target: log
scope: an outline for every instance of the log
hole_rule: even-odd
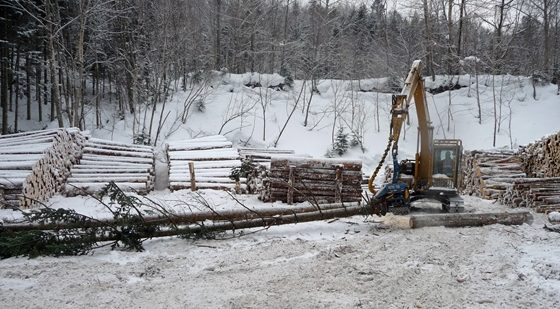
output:
[[[96,175],[105,174],[152,174],[153,171],[149,168],[125,168],[121,166],[114,168],[106,168],[86,169],[78,166],[71,169],[71,175],[79,176],[81,177],[85,176],[96,177]]]
[[[101,174],[94,177],[90,177],[74,176],[67,178],[67,182],[72,184],[83,183],[95,183],[100,182],[107,183],[111,181],[118,182],[126,182],[133,183],[144,182],[144,183],[148,181],[148,175],[121,175],[117,176],[113,175],[103,175]]]
[[[119,166],[116,168],[153,168],[152,162],[137,163],[133,162],[125,162],[117,161],[119,162],[111,161],[106,161],[94,160],[82,159],[79,161],[79,165],[75,166],[75,168],[83,169],[105,167],[103,168]]]
[[[239,161],[239,157],[237,153],[233,152],[225,152],[217,153],[219,152],[207,153],[199,153],[205,151],[205,150],[201,151],[197,151],[180,153],[169,153],[169,160],[197,161],[218,161],[231,160],[235,160]]]
[[[168,145],[167,148],[168,151],[186,151],[205,150],[221,148],[227,148],[231,149],[232,147],[232,142],[226,141],[222,142],[206,142],[194,143],[178,145]]]
[[[354,160],[332,159],[314,159],[303,157],[283,157],[279,156],[271,158],[271,169],[284,167],[290,166],[294,166],[299,169],[301,168],[316,169],[326,169],[335,170],[338,165],[343,165],[345,170],[361,171],[362,165],[361,160]]]
[[[154,156],[153,152],[145,152],[133,151],[129,150],[129,151],[116,150],[97,148],[90,147],[86,146],[83,150],[84,154],[90,154],[106,156],[114,156],[130,158],[148,158],[152,159]]]
[[[197,188],[198,189],[204,189],[225,190],[236,189],[237,185],[234,183],[212,183],[196,182],[195,192]],[[181,182],[170,182],[169,189],[173,191],[177,190],[190,189],[192,190],[191,183]],[[246,191],[247,187],[245,184],[240,184],[239,188]]]
[[[143,224],[150,226],[163,225],[161,226],[195,224],[201,222],[205,223],[196,225],[211,228],[226,229],[237,229],[259,227],[264,227],[276,225],[324,220],[370,213],[366,208],[358,203],[335,203],[337,204],[318,206],[311,205],[296,207],[286,207],[272,208],[260,210],[249,210],[200,212],[184,215],[172,215],[168,217],[145,217]],[[75,228],[77,225],[56,223],[57,224],[4,224],[3,229],[15,232],[37,230],[64,229]],[[78,227],[87,228],[105,226],[118,224],[123,225],[126,223],[121,221],[117,223],[114,219],[92,220]]]
[[[101,145],[114,146],[123,147],[131,149],[142,149],[150,151],[154,150],[153,149],[153,147],[145,145],[141,145],[133,144],[126,143],[113,141],[94,138],[89,138],[89,140],[88,144],[96,144]]]
[[[133,152],[140,153],[147,153],[151,154],[153,153],[153,149],[149,148],[141,147],[143,148],[127,146],[119,145],[111,145],[96,143],[92,143],[90,142],[86,144],[86,148],[93,149],[99,149],[109,151]]]
[[[228,177],[231,173],[232,168],[215,168],[203,169],[197,168],[193,166],[193,170],[195,171],[196,175],[205,176],[219,176]],[[189,175],[190,171],[190,169],[186,168],[188,169],[170,169],[169,174],[171,175],[182,176]]]
[[[114,164],[117,162],[121,163],[146,164],[153,164],[154,159],[150,157],[131,157],[119,156],[119,157],[103,155],[83,154],[82,159],[87,161],[91,161],[98,162],[98,164],[104,164],[99,162],[108,162],[110,164]],[[80,164],[82,164],[82,160],[80,160]]]
[[[63,185],[63,191],[66,196],[86,195],[101,191],[108,183],[101,183],[93,182],[91,183],[85,183],[67,184]],[[139,194],[147,194],[147,183],[140,183],[118,182],[120,183],[115,183],[121,190],[126,191],[133,191]]]
[[[300,190],[312,190],[317,189],[328,190],[332,190],[334,191],[337,187],[336,180],[333,179],[329,181],[303,179],[295,178],[293,185],[296,188]],[[348,187],[357,190],[361,190],[361,180],[341,180],[341,181],[345,189]],[[270,182],[273,189],[279,189],[288,187],[289,183],[282,179],[270,178]]]
[[[319,179],[329,180],[336,179],[336,169],[296,169],[296,177],[300,177],[308,179]],[[270,169],[270,176],[284,179],[288,177],[289,171],[285,169]],[[348,171],[344,170],[343,174],[345,178],[349,178],[353,179],[362,180],[363,176],[361,171]]]
[[[4,146],[0,148],[0,154],[34,154],[43,153],[47,148],[51,147],[53,143],[37,143],[35,144],[18,146],[20,145],[10,146]]]
[[[409,218],[409,226],[412,228],[417,228],[434,226],[455,227],[480,226],[493,224],[514,225],[520,225],[526,223],[532,223],[533,218],[530,212],[521,212],[509,213],[506,212],[502,213],[465,213],[443,214],[419,215],[414,215]]]
[[[236,181],[234,180],[233,180],[227,176],[219,177],[212,177],[200,176],[197,172],[195,175],[191,176],[187,175],[179,176],[173,175],[169,177],[169,181],[174,182],[183,182],[187,183],[196,182],[223,183],[232,183]],[[246,178],[240,178],[241,183],[242,182],[246,182]]]
[[[14,146],[33,145],[37,144],[46,143],[52,144],[53,143],[55,139],[53,136],[48,136],[50,137],[37,138],[22,140],[15,140],[8,142],[0,142],[0,147],[5,148],[3,147]]]

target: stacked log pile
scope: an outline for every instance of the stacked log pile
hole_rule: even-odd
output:
[[[560,131],[557,134],[542,138],[541,140],[524,147],[520,147],[519,156],[521,159],[523,169],[527,174],[528,177],[533,178],[556,177],[560,177]]]
[[[542,212],[547,213],[551,211],[560,211],[560,177],[547,177],[545,178],[528,178],[516,180],[512,185],[499,200],[504,204],[513,207],[534,207],[537,212]]]
[[[290,204],[294,202],[301,202],[308,201],[314,204],[344,202],[359,202],[362,198],[362,190],[361,185],[362,175],[361,170],[362,164],[360,160],[326,159],[298,158],[293,157],[271,157],[271,163],[268,187],[271,202],[280,201]]]
[[[288,157],[286,156],[311,157],[304,155],[296,155],[293,150],[266,149],[254,148],[237,148],[243,163],[249,164],[253,167],[247,174],[247,192],[251,194],[257,194],[262,201],[269,201],[269,191],[265,188],[268,188],[269,179],[270,163],[273,156],[279,156]]]
[[[166,151],[169,168],[169,190],[174,190],[189,189],[194,190],[201,189],[235,190],[243,193],[246,189],[246,178],[240,178],[238,183],[230,177],[233,168],[241,168],[241,163],[239,153],[232,147],[232,143],[222,136],[217,135],[188,140],[169,142],[166,145]]]
[[[78,164],[72,167],[71,173],[64,187],[63,194],[70,196],[94,194],[100,191],[112,180],[122,191],[132,191],[142,194],[146,194],[154,189],[155,173],[155,158],[153,147],[149,146],[129,144],[106,140],[91,138],[84,145],[82,157]]]
[[[2,207],[26,208],[39,207],[53,195],[60,190],[70,173],[70,168],[79,159],[85,140],[77,128],[27,132],[0,136],[0,203]]]
[[[515,207],[534,207],[537,212],[547,212],[560,210],[560,133],[542,138],[541,140],[525,147],[521,147],[518,155],[521,161],[522,168],[529,178],[519,179],[513,182],[512,187],[507,189],[505,193],[500,200],[503,203]]]
[[[513,183],[517,180],[527,176],[522,170],[521,161],[513,150],[498,150],[480,151],[476,150],[466,152],[464,157],[462,193],[481,197],[485,199],[495,199],[503,196],[507,189],[512,187]]]
[[[280,155],[287,156],[296,154],[293,150],[265,149],[253,148],[238,148],[238,150],[241,160],[249,162],[260,165],[270,166],[270,163],[272,156]]]

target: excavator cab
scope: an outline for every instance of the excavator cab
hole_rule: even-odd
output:
[[[437,187],[453,189],[457,189],[461,184],[461,166],[463,149],[461,140],[452,139],[454,140],[434,140],[433,145],[433,158],[431,184],[430,187]]]

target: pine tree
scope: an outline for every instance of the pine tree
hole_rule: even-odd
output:
[[[280,75],[284,77],[284,84],[289,87],[292,87],[293,85],[294,80],[293,78],[293,74],[289,68],[288,66],[284,65],[281,67],[280,74]]]
[[[346,153],[349,147],[348,134],[349,133],[344,133],[344,128],[340,127],[338,130],[335,140],[333,144],[333,152],[337,154],[339,156],[341,156]]]

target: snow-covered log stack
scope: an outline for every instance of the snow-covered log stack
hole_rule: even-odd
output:
[[[477,150],[466,152],[464,157],[463,178],[463,194],[473,195],[488,199],[495,199],[500,197],[505,193],[506,189],[510,188],[515,181],[526,176],[522,169],[520,160],[512,150],[496,150],[480,151]]]
[[[54,193],[58,192],[70,173],[70,168],[80,158],[85,139],[75,127],[66,129],[60,129],[37,131],[0,136],[0,202],[1,206],[28,208],[37,207],[48,200]]]
[[[216,135],[188,140],[168,142],[166,145],[166,150],[169,167],[169,189],[174,190],[189,189],[193,190],[201,189],[236,190],[241,192],[246,190],[246,179],[241,177],[238,184],[230,176],[233,168],[241,168],[241,163],[239,153],[232,147],[232,143],[222,136]]]
[[[556,177],[560,177],[560,131],[557,134],[542,138],[540,141],[527,145],[529,146],[520,147],[519,156],[521,159],[523,168],[529,177],[533,178]]]
[[[269,192],[266,190],[269,179],[269,175],[271,158],[279,155],[283,157],[291,156],[306,157],[312,158],[308,155],[296,155],[293,150],[266,149],[254,148],[237,148],[243,163],[244,162],[253,165],[254,169],[247,174],[247,191],[251,194],[258,194],[260,199],[266,201],[269,199]]]
[[[242,160],[251,162],[255,164],[270,166],[271,156],[281,155],[286,156],[291,155],[295,155],[295,152],[292,150],[266,149],[252,148],[238,148],[239,154]]]
[[[153,147],[149,146],[129,144],[106,140],[91,138],[85,143],[81,160],[71,170],[71,174],[64,187],[63,193],[67,196],[72,196],[89,194],[93,194],[99,191],[111,181],[112,181],[124,191],[132,191],[142,194],[146,194],[154,189],[155,171],[155,158]]]
[[[362,164],[360,160],[329,159],[314,159],[310,158],[282,157],[271,157],[271,163],[269,184],[270,198],[271,201],[281,201],[288,203],[309,201],[313,203],[358,202],[362,199],[362,190],[361,186],[362,174],[361,170]]]

